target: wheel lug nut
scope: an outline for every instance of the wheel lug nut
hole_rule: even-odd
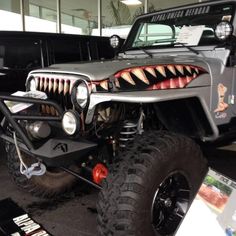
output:
[[[169,207],[168,208],[172,206],[172,200],[169,198],[168,198],[164,201],[165,207]]]

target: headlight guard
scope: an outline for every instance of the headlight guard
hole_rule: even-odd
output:
[[[26,91],[36,91],[37,89],[37,80],[32,76],[28,78],[26,84]]]
[[[71,94],[71,99],[72,103],[79,112],[81,112],[87,108],[89,103],[90,98],[90,94],[88,85],[86,81],[84,80],[79,80],[74,83]]]

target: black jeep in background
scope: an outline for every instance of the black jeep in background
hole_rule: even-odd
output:
[[[52,64],[59,63],[81,61],[99,60],[104,59],[109,59],[114,57],[114,52],[109,43],[109,38],[105,37],[91,36],[48,33],[24,32],[14,32],[2,31],[0,34],[0,85],[1,91],[8,92],[14,92],[17,90],[25,90],[25,80],[29,72],[34,69],[46,67]]]

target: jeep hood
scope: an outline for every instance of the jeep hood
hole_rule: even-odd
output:
[[[201,58],[195,57],[182,57],[162,56],[164,57],[155,58],[129,59],[94,62],[76,64],[67,63],[69,64],[63,64],[53,65],[49,68],[33,71],[30,75],[42,77],[41,83],[41,87],[47,88],[47,81],[51,81],[55,79],[60,80],[62,84],[66,81],[67,85],[68,78],[61,78],[70,75],[85,76],[84,77],[91,85],[93,92],[104,92],[109,90],[118,91],[149,90],[155,90],[184,88],[188,86],[194,87],[203,86],[207,86],[210,84],[209,67],[207,63]],[[50,89],[52,86],[53,82],[48,82]],[[74,82],[70,82],[71,88]],[[75,76],[73,81],[77,80],[76,76]]]
[[[154,68],[159,65],[166,65],[171,66],[180,65],[191,65],[195,66],[200,67],[208,71],[207,63],[202,60],[202,59],[190,57],[180,57],[165,56],[157,58],[126,59],[114,60],[94,62],[78,63],[74,63],[56,64],[44,69],[35,70],[33,73],[50,73],[77,74],[82,75],[88,77],[92,81],[97,81],[106,79],[120,71],[132,68],[146,67],[151,66]]]

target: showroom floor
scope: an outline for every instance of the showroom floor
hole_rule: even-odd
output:
[[[72,192],[65,194],[61,197],[53,200],[44,200],[33,197],[28,194],[21,191],[12,183],[4,163],[4,158],[0,158],[0,200],[7,198],[11,198],[28,213],[29,213],[32,218],[39,223],[54,236],[63,236],[67,235],[74,236],[86,236],[91,235],[96,236],[96,201],[98,193],[97,190],[86,185],[79,186]],[[236,162],[236,148],[228,147],[220,150],[207,150],[210,165],[214,168],[224,173],[230,177],[236,179],[236,174],[235,170]]]
[[[55,236],[66,236],[64,235],[73,236],[96,236],[96,201],[98,193],[97,190],[84,185],[80,188],[79,186],[71,192],[51,201],[49,200],[44,200],[33,197],[17,188],[12,182],[5,166],[3,163],[3,158],[0,158],[0,200],[7,198],[10,198],[25,210],[33,219],[39,223],[50,233]]]

